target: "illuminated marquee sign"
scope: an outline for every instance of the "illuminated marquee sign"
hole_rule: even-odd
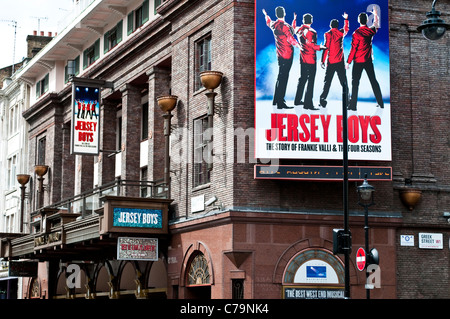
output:
[[[151,228],[162,229],[162,210],[156,209],[127,208],[122,208],[116,207],[113,211],[113,226],[125,227],[146,228]]]
[[[73,89],[72,105],[71,152],[73,154],[88,155],[99,155],[100,109],[99,103],[100,99],[100,87],[96,86],[86,86],[73,82]]]
[[[388,0],[375,0],[371,2],[363,2],[356,0],[291,1],[283,0],[256,0],[255,23],[256,36],[255,45],[255,158],[275,158],[308,159],[342,159],[343,145],[343,83],[347,83],[349,96],[348,115],[349,160],[360,160],[391,161],[391,122]],[[362,12],[367,25],[360,26],[359,17]]]
[[[277,166],[263,165],[255,165],[254,179],[261,179],[309,180],[334,181],[343,181],[343,166],[314,166],[292,165],[281,165]],[[353,166],[348,168],[348,179],[356,181],[363,180],[366,175],[368,180],[377,181],[392,181],[392,167],[371,167],[367,166],[359,167]]]

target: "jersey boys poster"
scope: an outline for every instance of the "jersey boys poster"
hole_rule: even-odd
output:
[[[100,95],[98,87],[93,87],[78,85],[74,83],[73,86],[72,121],[72,135],[71,154],[89,155],[98,155],[99,151],[99,128],[100,120],[99,103]]]
[[[342,159],[343,131],[343,86],[347,84],[349,97],[347,106],[348,120],[349,160],[391,160],[391,132],[388,9],[388,0],[379,1],[351,0],[257,0],[255,12],[256,33],[255,50],[256,55],[255,86],[255,158],[264,158]]]

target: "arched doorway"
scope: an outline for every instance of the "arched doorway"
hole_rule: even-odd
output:
[[[335,299],[344,297],[344,268],[342,262],[329,251],[322,249],[307,249],[300,252],[293,257],[286,266],[283,278],[283,298],[288,299]]]
[[[208,261],[205,256],[202,252],[198,251],[192,255],[186,269],[186,298],[193,299],[211,299],[211,276],[210,269]]]

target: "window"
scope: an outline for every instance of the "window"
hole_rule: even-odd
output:
[[[37,165],[45,165],[46,144],[46,138],[44,137],[38,140],[38,152],[37,161]]]
[[[207,163],[204,155],[207,155],[207,149],[208,143],[205,135],[208,125],[208,120],[206,116],[201,118],[194,120],[194,187],[209,183],[210,181],[210,171]]]
[[[160,0],[155,0],[154,3],[154,12],[155,16],[157,14],[157,10],[156,10],[159,5],[162,5],[160,4],[164,1]]]
[[[11,135],[17,132],[18,128],[19,109],[18,104],[17,104],[10,108],[9,125],[9,135]]]
[[[80,66],[80,56],[78,56],[74,59],[75,67],[75,71],[74,75],[77,76],[79,74]],[[67,83],[69,79],[68,69],[68,65],[66,63],[65,70],[65,83]]]
[[[148,138],[148,103],[144,103],[142,106],[142,115],[141,120],[142,118],[142,123],[141,128],[142,126],[141,133],[141,140],[147,140]]]
[[[120,116],[121,117],[117,117],[116,136],[116,150],[122,150],[122,117]]]
[[[7,187],[8,189],[12,189],[14,187],[16,178],[16,172],[17,158],[16,154],[8,159],[8,176]]]
[[[108,52],[110,50],[122,41],[123,27],[123,23],[121,19],[114,28],[105,33],[104,38],[104,53]]]
[[[127,32],[128,36],[130,34],[149,20],[149,0],[145,0],[142,5],[135,10],[129,13],[127,19]]]
[[[146,183],[148,176],[148,167],[146,166],[141,168],[140,176],[141,174],[140,180],[144,182],[144,183],[141,184],[140,191],[140,195],[142,198],[146,198],[148,195],[148,188]]]
[[[244,280],[242,279],[232,279],[232,299],[244,299]]]
[[[89,66],[93,63],[99,58],[100,54],[100,40],[98,39],[92,46],[86,49],[83,53],[83,69],[87,68]]]
[[[210,284],[210,275],[208,261],[202,253],[198,253],[192,260],[189,266],[189,269],[187,273],[187,286],[191,286],[200,285]]]
[[[38,98],[48,91],[49,87],[49,74],[46,74],[44,78],[36,83],[36,98]]]
[[[196,78],[195,89],[197,90],[202,88],[200,77],[200,72],[204,71],[211,70],[211,36],[207,36],[196,43],[196,52],[195,50],[196,58],[196,74],[197,74]]]

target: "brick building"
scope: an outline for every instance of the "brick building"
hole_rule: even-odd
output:
[[[93,2],[24,68],[18,76],[31,87],[30,106],[22,115],[29,125],[28,173],[33,177],[27,188],[31,195],[31,234],[2,239],[1,256],[10,260],[23,259],[39,261],[38,274],[23,281],[23,298],[244,298],[301,298],[314,292],[340,297],[344,288],[344,262],[342,256],[333,254],[333,229],[342,227],[342,183],[334,181],[255,179],[255,165],[265,162],[253,159],[254,142],[251,133],[255,123],[254,40],[255,1],[98,0]],[[350,161],[350,167],[392,167],[390,180],[370,182],[376,189],[374,206],[369,207],[370,247],[376,247],[380,255],[381,286],[371,291],[371,298],[449,298],[449,225],[444,215],[449,203],[447,118],[444,114],[448,91],[448,36],[436,42],[427,41],[416,29],[431,6],[426,0],[390,2],[389,13],[392,138],[392,161]],[[98,155],[73,154],[72,126],[76,120],[72,106],[77,86],[85,88],[100,87]],[[353,250],[350,267],[351,298],[364,298],[366,275],[356,268],[356,249],[364,244],[364,211],[358,204],[356,188],[362,182],[360,178],[349,182],[349,208]],[[137,238],[144,243],[157,238],[158,261],[119,259],[117,253],[122,238]],[[136,210],[158,212],[161,224],[158,229],[120,224]],[[324,167],[339,167],[341,160],[282,159],[279,164]],[[439,249],[424,249],[418,245],[422,233],[442,235],[444,246]],[[222,75],[220,85],[212,91],[202,86],[200,72],[207,70]],[[420,201],[412,207],[402,202],[401,194],[410,188],[421,195]],[[163,118],[160,96],[176,98],[176,107]],[[82,272],[81,285],[68,288],[72,264]],[[318,267],[328,278],[304,275],[312,267]],[[404,246],[401,235],[414,235],[414,246]],[[447,21],[450,6],[440,2],[439,9]],[[165,147],[170,143],[170,168],[166,167]],[[36,174],[36,165],[45,165],[43,180]],[[69,75],[69,61],[74,61],[75,71]]]

